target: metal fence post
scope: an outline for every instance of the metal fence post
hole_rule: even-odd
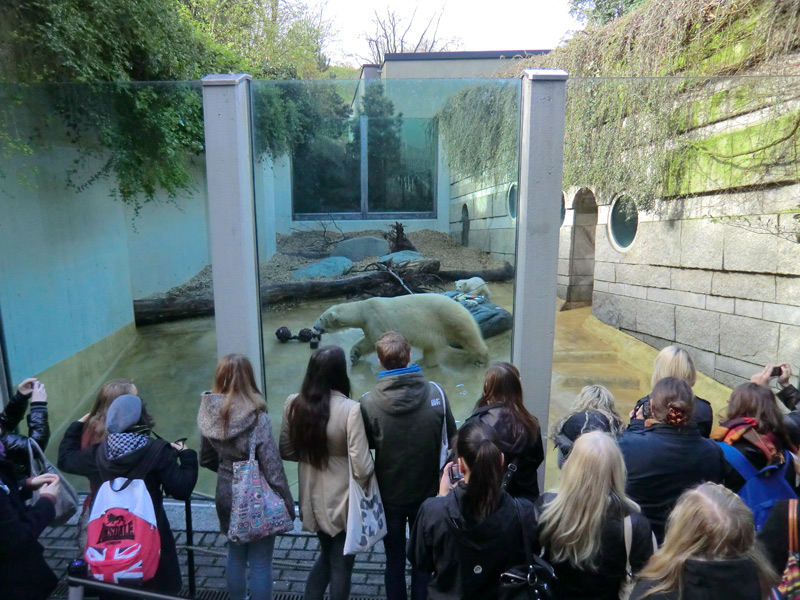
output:
[[[209,220],[218,357],[232,352],[241,353],[249,357],[255,370],[256,380],[263,384],[261,320],[256,241],[253,168],[250,123],[250,75],[242,74],[208,75],[202,79]]]
[[[549,415],[555,320],[558,247],[560,221],[567,72],[558,70],[525,70],[522,75],[522,91],[517,224],[516,275],[514,298],[512,360],[520,370],[525,394],[525,406],[539,421],[543,432],[547,431]],[[540,488],[544,480],[544,462],[539,471]]]

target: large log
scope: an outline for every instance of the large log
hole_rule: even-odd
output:
[[[514,278],[514,268],[510,263],[505,262],[502,268],[495,269],[473,270],[461,270],[439,271],[437,274],[440,278],[454,281],[462,279],[468,279],[472,277],[481,277],[484,281],[491,282],[501,282],[510,280]]]
[[[365,293],[377,295],[402,295],[406,293],[398,281],[387,271],[374,271],[352,277],[333,280],[313,280],[274,284],[264,284],[260,286],[260,291],[262,306],[289,300],[333,297]],[[134,316],[137,325],[146,325],[169,321],[208,316],[212,316],[214,312],[213,295],[210,293],[176,297],[162,297],[134,300]],[[438,271],[439,260],[425,259],[420,261],[414,261],[413,272],[452,281],[478,276],[489,282],[506,281],[513,278],[514,270],[508,262],[500,269],[465,271]],[[404,268],[394,267],[402,278]]]

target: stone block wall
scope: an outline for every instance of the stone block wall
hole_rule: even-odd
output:
[[[670,201],[657,207],[659,216],[640,213],[637,235],[626,253],[618,250],[610,243],[608,229],[609,205],[600,206],[596,231],[593,312],[599,319],[658,348],[673,344],[687,348],[701,371],[730,386],[739,385],[768,363],[790,362],[796,374],[800,368],[800,242],[779,236],[769,227],[777,219],[793,217],[780,211],[793,209],[800,187],[796,185],[757,193],[717,195]]]
[[[462,216],[466,207],[469,223],[468,246],[482,249],[489,253],[498,261],[507,261],[513,265],[515,261],[516,221],[509,216],[507,196],[511,182],[500,183],[452,176],[450,181],[449,234],[456,240],[461,242],[463,225]]]

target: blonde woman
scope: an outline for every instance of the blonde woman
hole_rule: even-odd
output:
[[[691,357],[687,351],[676,346],[668,346],[661,350],[655,359],[651,382],[651,388],[655,386],[657,382],[666,377],[674,377],[686,381],[691,388],[696,384],[697,372]],[[709,438],[713,425],[713,410],[709,402],[696,396],[693,417],[695,424],[700,431],[703,437]],[[647,406],[652,393],[638,401],[634,409],[631,413],[631,428],[642,428],[644,420],[649,417]]]
[[[567,414],[555,422],[551,428],[549,435],[558,451],[558,467],[562,467],[574,444],[579,436],[590,431],[600,430],[610,434],[614,437],[619,437],[624,429],[624,423],[616,407],[613,395],[604,386],[593,385],[584,387],[573,402]]]
[[[539,544],[556,571],[557,580],[554,584],[554,597],[559,598],[604,600],[616,600],[626,577],[626,561],[628,557],[634,572],[639,570],[653,554],[654,541],[649,522],[640,512],[638,505],[625,495],[626,470],[622,455],[615,440],[609,434],[599,431],[592,431],[580,436],[576,441],[563,470],[559,488],[543,495],[534,506],[538,515]],[[624,520],[630,516],[632,539],[629,558],[627,554],[624,538]]]
[[[631,600],[653,599],[658,600],[754,600],[767,598],[778,579],[755,540],[754,524],[751,512],[738,496],[721,485],[706,483],[684,493],[670,515],[664,544],[641,571],[639,580],[632,591]]]

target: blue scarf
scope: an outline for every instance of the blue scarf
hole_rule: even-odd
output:
[[[400,375],[415,373],[422,373],[421,369],[417,364],[412,364],[405,368],[401,368],[397,369],[382,371],[378,376],[379,379],[386,377]]]

